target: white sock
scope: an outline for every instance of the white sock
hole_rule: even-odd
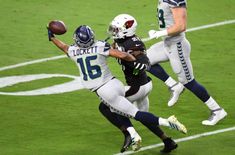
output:
[[[169,127],[170,125],[167,119],[166,119],[159,117],[159,125],[161,126],[165,126]]]
[[[166,85],[170,88],[176,84],[177,83],[173,78],[169,77],[165,82]]]
[[[221,108],[215,100],[211,97],[204,103],[208,106],[208,107],[210,110],[214,110],[219,109]]]
[[[132,138],[135,137],[136,134],[138,134],[134,128],[135,127],[128,127],[127,130]]]

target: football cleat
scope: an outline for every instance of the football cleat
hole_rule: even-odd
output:
[[[128,150],[128,149],[131,145],[133,151],[137,151],[141,148],[141,144],[142,142],[141,137],[137,134],[139,133],[135,133],[135,135],[132,139],[130,135],[126,135],[125,138],[124,143],[120,151],[122,153]]]
[[[131,144],[133,152],[134,151],[138,151],[141,147],[142,140],[140,136],[136,133],[135,137],[132,138],[132,144]]]
[[[169,89],[171,92],[171,97],[168,102],[168,106],[170,107],[174,105],[175,105],[178,100],[181,93],[183,92],[184,88],[183,84],[182,84],[179,82],[173,86]]]
[[[206,120],[202,121],[202,124],[205,125],[212,126],[214,125],[227,116],[227,112],[223,109],[222,108],[215,110],[211,112],[211,115],[208,120]]]
[[[127,149],[128,151],[128,149],[132,143],[132,139],[130,135],[129,135],[125,136],[125,138],[124,143],[120,151],[122,153],[126,151]]]
[[[177,120],[177,118],[173,115],[171,116],[167,119],[169,123],[170,127],[170,128],[175,129],[185,134],[187,133],[187,130],[185,126]]]
[[[165,139],[163,140],[164,146],[165,147],[161,150],[159,151],[162,153],[169,153],[173,150],[177,148],[179,146],[170,138]]]

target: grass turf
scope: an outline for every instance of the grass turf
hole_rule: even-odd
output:
[[[32,96],[10,96],[0,95],[0,155],[88,155],[96,154],[103,155],[117,153],[122,143],[123,138],[119,131],[107,122],[98,111],[98,105],[99,101],[96,95],[84,90],[56,95]],[[58,37],[68,43],[72,43],[71,37],[75,28],[81,24],[88,24],[95,30],[97,38],[102,39],[106,37],[106,31],[108,24],[114,16],[120,13],[128,13],[136,17],[139,24],[137,32],[141,37],[146,37],[148,29],[155,29],[156,2],[149,0],[135,2],[124,0],[120,1],[96,0],[77,1],[73,0],[68,1],[42,0],[37,1],[19,0],[4,1],[0,0],[1,4],[0,9],[0,44],[1,48],[0,55],[0,67],[27,61],[54,56],[61,54],[58,49],[48,42],[45,26],[51,19],[61,19],[68,25],[68,33]],[[150,96],[150,111],[160,116],[167,117],[173,113],[185,123],[189,131],[188,136],[196,134],[234,126],[235,109],[233,92],[235,92],[234,70],[235,50],[234,45],[235,37],[234,24],[222,26],[188,33],[187,37],[193,46],[191,56],[196,79],[204,85],[213,96],[227,111],[229,115],[225,120],[213,127],[206,127],[201,125],[201,121],[209,116],[209,110],[195,96],[188,91],[184,92],[175,108],[168,108],[166,104],[169,97],[169,92],[163,83],[153,77],[154,88]],[[234,19],[235,9],[235,2],[231,0],[225,0],[218,3],[213,0],[199,1],[188,0],[188,27],[193,27],[228,20]],[[230,155],[234,154],[235,141],[234,131],[181,143],[179,149],[171,154],[187,155],[192,154]],[[50,73],[57,73],[73,75],[79,75],[75,65],[67,59],[51,61],[3,71],[0,72],[0,77],[15,75]],[[65,79],[56,79],[46,81],[44,80],[0,89],[2,90],[16,91],[24,89],[38,88],[66,81]],[[143,140],[143,146],[159,143],[161,141],[139,123],[133,121]],[[110,59],[110,66],[116,76],[124,81],[120,68],[113,59]],[[172,130],[164,128],[165,132],[175,138],[186,137]],[[137,154],[157,154],[160,148],[152,149]],[[172,76],[176,78],[167,62],[164,67]],[[149,47],[155,41],[151,41],[145,44]]]

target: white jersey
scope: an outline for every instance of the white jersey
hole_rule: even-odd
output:
[[[164,30],[168,28],[174,24],[173,14],[172,13],[171,8],[178,7],[187,7],[186,0],[159,0],[157,12],[158,16],[159,29],[162,30]],[[176,36],[170,36],[164,37],[164,40],[174,41],[178,41],[185,37],[185,33],[183,32],[182,32]]]
[[[84,87],[93,91],[97,89],[113,78],[113,76],[107,65],[106,59],[109,54],[110,45],[105,42],[101,41],[97,41],[89,48],[80,48],[75,44],[70,46],[68,50],[68,56],[75,62],[79,69],[81,77],[82,77],[82,83]]]

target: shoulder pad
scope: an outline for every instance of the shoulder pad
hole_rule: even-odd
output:
[[[106,51],[110,49],[111,47],[109,43],[107,42],[105,42],[104,51]]]
[[[186,0],[164,0],[162,1],[167,3],[172,7],[186,7]]]
[[[98,40],[96,43],[96,46],[101,47],[105,48],[104,49],[104,52],[110,49],[111,47],[109,43],[102,40]]]

